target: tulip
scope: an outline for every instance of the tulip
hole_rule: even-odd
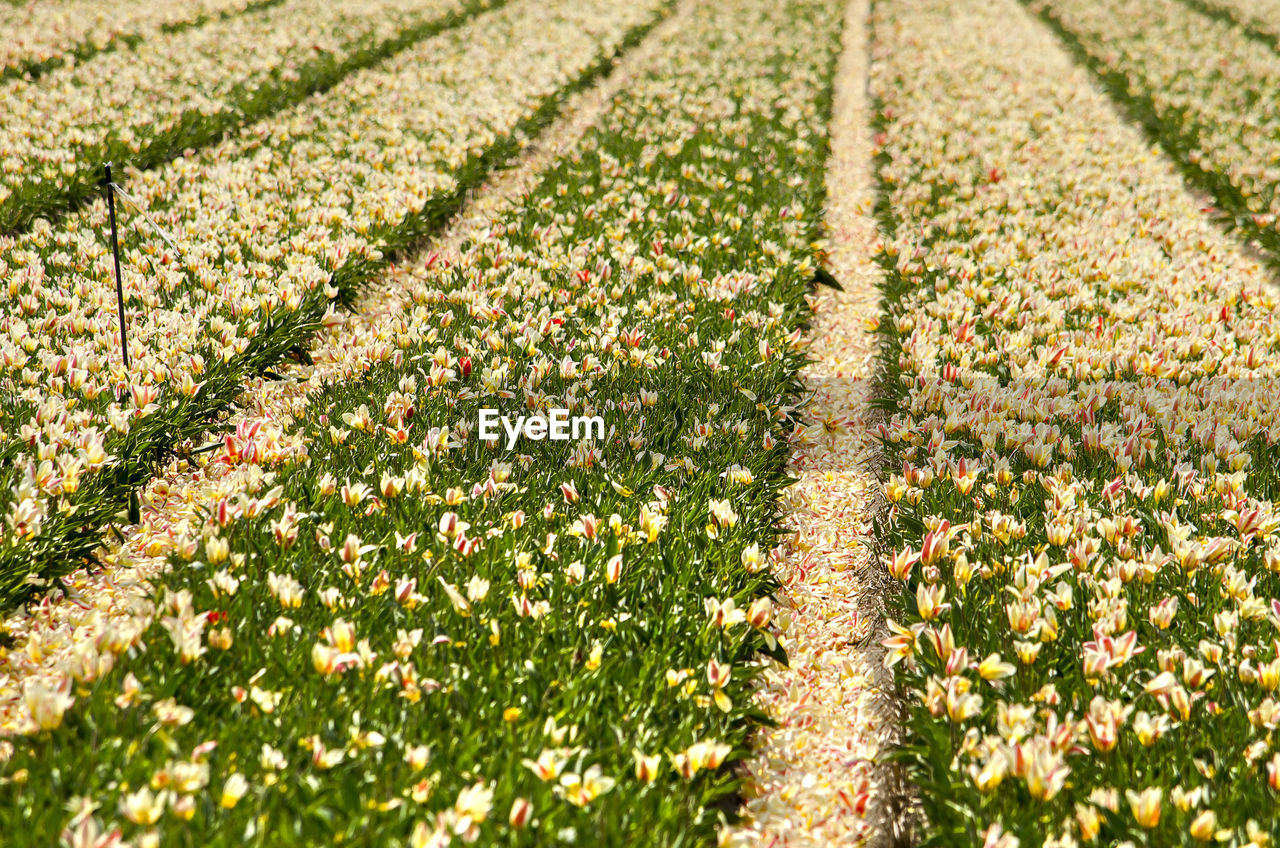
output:
[[[154,795],[149,788],[143,787],[132,793],[123,796],[120,801],[120,810],[122,815],[132,823],[143,826],[149,826],[158,821],[165,807],[170,794],[167,790]]]
[[[657,774],[661,759],[661,755],[647,756],[637,749],[633,753],[635,761],[635,769],[636,779],[642,783],[649,783],[653,781]]]
[[[772,616],[772,601],[767,597],[761,597],[754,601],[750,607],[746,615],[747,622],[754,628],[762,629],[768,626]]]
[[[984,680],[993,681],[1009,677],[1016,673],[1016,668],[1013,664],[1002,661],[1000,653],[992,653],[979,666],[979,674]]]
[[[1215,837],[1217,820],[1213,810],[1204,810],[1190,823],[1189,830],[1192,837],[1199,841],[1210,841]]]
[[[1157,787],[1150,787],[1140,792],[1126,790],[1125,795],[1137,824],[1144,829],[1152,829],[1156,827],[1160,820],[1163,791]]]
[[[526,799],[522,797],[517,797],[513,802],[508,819],[510,826],[518,830],[522,829],[527,826],[532,816],[533,810],[532,804]]]
[[[888,569],[890,576],[900,580],[906,580],[914,563],[919,560],[920,555],[913,552],[909,547],[895,554],[890,563]]]
[[[58,688],[51,688],[38,680],[28,680],[23,686],[23,699],[32,719],[40,730],[48,731],[55,729],[61,725],[65,712],[74,702],[74,697],[70,693],[70,679],[66,678]]]
[[[225,809],[233,808],[248,791],[248,782],[242,774],[235,772],[227,779],[222,790],[219,802],[220,806]]]

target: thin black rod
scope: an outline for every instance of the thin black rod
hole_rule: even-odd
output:
[[[126,371],[130,368],[128,351],[124,299],[118,242],[118,235],[115,210],[115,198],[110,163],[105,163],[105,186],[111,231],[114,265],[117,293],[119,321],[123,363]]]

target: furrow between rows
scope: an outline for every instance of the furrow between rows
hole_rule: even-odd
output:
[[[824,221],[825,263],[840,289],[822,289],[811,298],[814,314],[807,336],[809,364],[799,373],[806,391],[813,394],[802,413],[808,429],[794,443],[787,473],[797,479],[785,494],[787,537],[769,558],[779,582],[778,637],[788,657],[785,666],[765,658],[756,700],[777,725],[760,731],[745,770],[743,822],[722,834],[721,843],[744,848],[870,845],[892,825],[884,811],[896,787],[886,786],[877,764],[893,726],[884,704],[888,674],[880,667],[876,638],[882,626],[882,584],[874,552],[872,526],[879,488],[875,465],[875,412],[869,404],[874,388],[880,271],[873,258],[878,238],[871,214],[873,195],[871,140],[866,92],[868,55],[867,28],[868,3],[855,1],[846,8],[841,59],[835,82]]]

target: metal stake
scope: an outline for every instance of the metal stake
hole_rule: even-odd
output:
[[[126,372],[129,368],[129,362],[124,301],[118,242],[118,235],[115,210],[115,198],[110,163],[106,163],[104,167],[105,172],[104,187],[106,194],[111,230],[112,244],[117,293],[119,322],[123,362]]]

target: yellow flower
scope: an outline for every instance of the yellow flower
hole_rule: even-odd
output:
[[[1136,714],[1132,723],[1132,728],[1140,743],[1145,747],[1149,747],[1155,743],[1164,732],[1168,724],[1168,717],[1163,715],[1154,718],[1144,710]]]
[[[221,807],[225,809],[233,808],[248,791],[248,782],[242,773],[235,772],[225,781],[219,801]]]
[[[974,777],[974,783],[981,792],[990,792],[997,788],[1002,782],[1007,773],[1008,763],[1006,757],[997,751]]]
[[[419,771],[426,767],[430,757],[430,748],[424,744],[407,748],[404,755],[405,762],[409,764],[412,769]]]
[[[727,629],[746,620],[746,614],[737,607],[735,600],[731,597],[726,599],[722,602],[718,602],[715,598],[709,597],[704,600],[704,607],[709,618],[716,627],[723,629]]]
[[[190,796],[183,796],[174,800],[171,808],[175,816],[185,821],[190,821],[194,816],[196,810],[195,799]]]
[[[465,618],[470,616],[472,609],[471,603],[459,592],[456,586],[445,581],[443,577],[437,576],[438,581],[444,590],[456,613]]]
[[[166,790],[155,794],[147,787],[143,787],[135,792],[122,797],[120,803],[120,809],[123,816],[135,824],[146,826],[154,824],[159,818],[163,811],[170,793]]]
[[[637,749],[632,752],[635,760],[635,772],[637,780],[643,783],[652,782],[656,776],[661,760],[661,755],[648,756]]]
[[[1029,792],[1033,798],[1042,801],[1051,800],[1061,790],[1070,771],[1060,754],[1054,752],[1047,741],[1039,740],[1030,744],[1034,749],[1027,763],[1027,773],[1026,778]]]
[[[597,797],[610,791],[615,786],[615,781],[611,778],[604,775],[599,765],[592,765],[580,776],[576,774],[566,773],[560,779],[560,785],[556,790],[570,803],[579,807],[585,806]]]
[[[1126,790],[1125,795],[1133,815],[1139,826],[1145,829],[1152,829],[1158,825],[1161,813],[1163,791],[1157,787],[1150,787],[1139,793],[1132,790]]]
[[[1013,664],[1002,661],[1000,653],[992,653],[978,667],[979,674],[984,680],[993,681],[1009,677],[1016,673],[1016,668]]]
[[[1205,810],[1196,817],[1189,826],[1189,830],[1192,836],[1199,841],[1210,841],[1215,837],[1216,827],[1216,814],[1211,810]]]
[[[23,690],[25,703],[39,729],[44,730],[53,730],[61,725],[64,712],[74,703],[74,697],[69,695],[71,679],[66,677],[58,688],[51,688],[38,680],[27,680]]]
[[[430,797],[435,785],[434,777],[420,780],[414,784],[410,789],[410,796],[413,801],[419,804],[425,803]]]
[[[455,832],[462,833],[469,829],[472,825],[486,820],[491,810],[494,792],[490,786],[481,781],[461,790],[455,802],[454,808],[459,820],[455,825]]]
[[[1077,804],[1075,810],[1075,818],[1080,831],[1080,836],[1084,841],[1091,842],[1097,837],[1101,826],[1101,816],[1096,807],[1091,805]]]
[[[332,646],[340,652],[351,652],[355,646],[355,631],[353,625],[340,617],[325,631],[325,635]]]
[[[522,764],[542,780],[547,781],[554,780],[560,773],[566,761],[561,752],[553,749],[544,749],[536,760],[522,759]]]
[[[233,641],[233,635],[231,630],[227,627],[212,629],[207,636],[210,647],[220,650],[228,650],[232,647]]]
[[[188,707],[177,704],[175,698],[169,698],[154,704],[153,711],[159,721],[164,725],[173,727],[182,726],[190,722],[194,717],[194,710]]]
[[[706,740],[695,743],[682,752],[676,754],[671,758],[673,767],[684,779],[690,779],[704,768],[717,769],[731,750],[729,745],[713,740]]]
[[[926,621],[932,621],[940,615],[950,609],[950,604],[945,602],[946,588],[940,584],[927,584],[922,582],[918,584],[916,593],[917,609],[921,618]]]

